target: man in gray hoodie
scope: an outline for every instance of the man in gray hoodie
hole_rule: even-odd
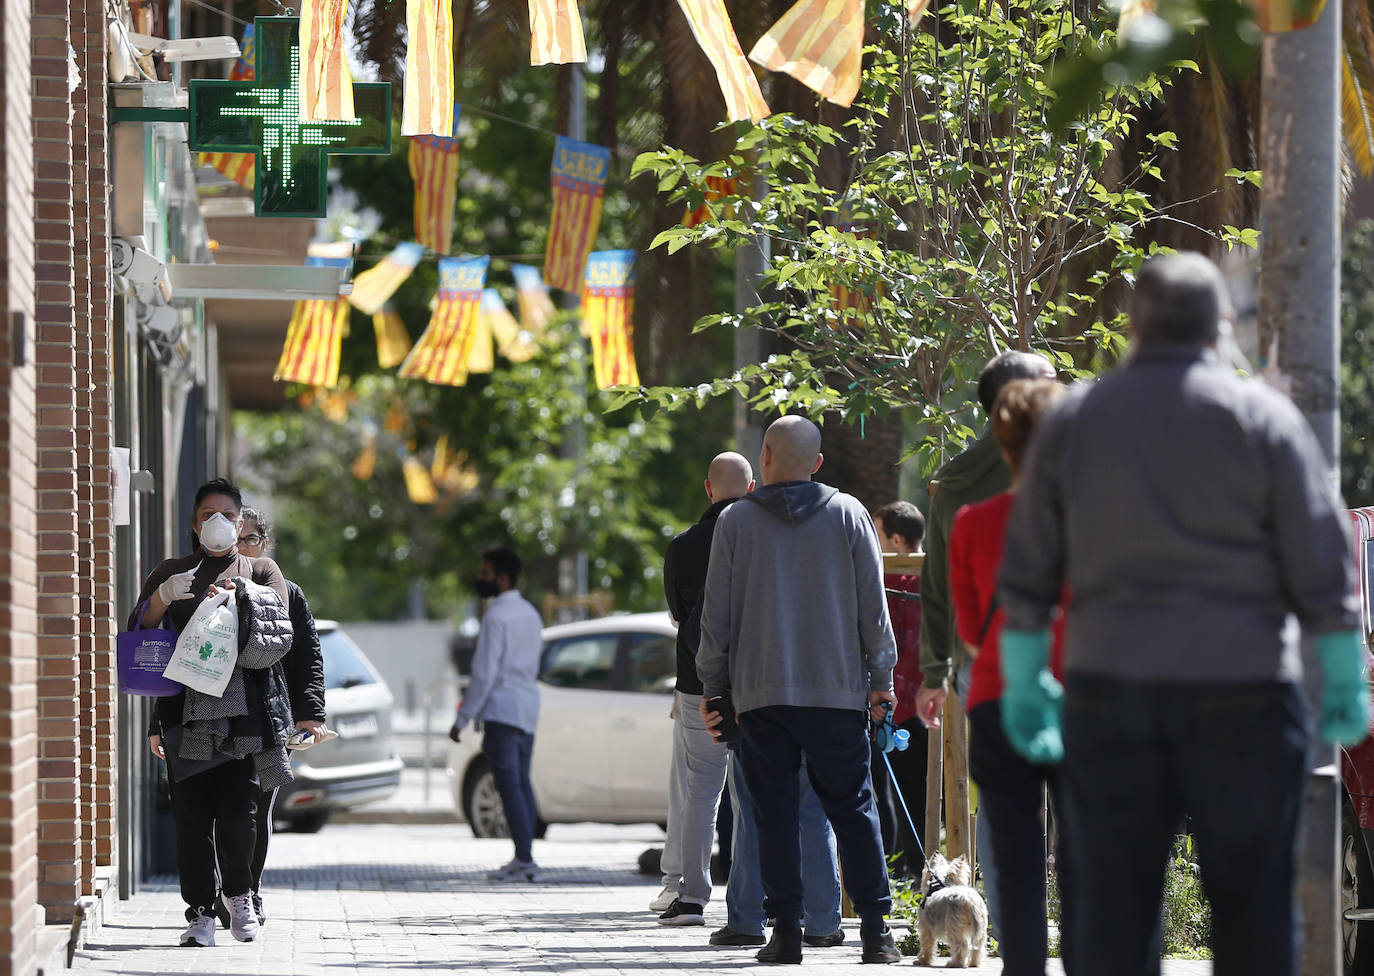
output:
[[[861,918],[862,961],[885,964],[901,960],[885,918],[892,904],[870,774],[868,717],[882,718],[884,703],[895,703],[891,672],[897,656],[883,589],[880,543],[867,511],[855,498],[809,480],[821,463],[819,428],[804,418],[787,415],[768,427],[760,457],[761,487],[721,514],[714,534],[703,602],[697,669],[704,688],[702,710],[714,736],[738,714],[741,768],[755,803],[765,907],[775,922],[772,940],[757,954],[761,963],[801,962],[802,889],[798,832],[798,774],[805,756],[809,778],[835,833],[852,902]]]

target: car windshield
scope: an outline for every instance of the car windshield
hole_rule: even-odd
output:
[[[360,649],[341,630],[331,630],[320,633],[326,688],[346,688],[375,683],[375,679]]]

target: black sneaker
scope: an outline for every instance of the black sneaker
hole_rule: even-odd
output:
[[[704,925],[703,906],[679,898],[674,900],[666,912],[659,916],[658,922],[662,925],[675,926],[683,926]]]
[[[862,951],[861,962],[867,964],[888,964],[900,962],[902,958],[901,953],[897,948],[890,928],[885,927],[881,933],[870,935],[861,935],[862,943]]]
[[[744,947],[763,946],[766,940],[762,934],[752,934],[736,931],[727,926],[713,932],[710,937],[709,942],[712,946]]]
[[[839,929],[829,934],[818,934],[804,933],[803,941],[807,946],[824,948],[841,945],[845,939],[844,929]]]
[[[230,928],[230,914],[221,897],[217,891],[215,900],[211,910],[214,916],[218,918],[221,927],[227,930]]]
[[[263,903],[259,891],[255,890],[251,893],[253,907],[260,925],[265,925],[267,918],[263,907]]]
[[[765,947],[759,950],[756,957],[759,962],[770,964],[799,964],[802,960],[802,932],[798,930],[783,930],[775,927],[771,939]]]

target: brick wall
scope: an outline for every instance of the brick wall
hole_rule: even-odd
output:
[[[80,829],[80,689],[78,492],[76,428],[77,412],[76,294],[74,267],[74,182],[86,175],[74,169],[67,56],[70,22],[67,0],[34,0],[32,17],[34,118],[36,279],[37,449],[38,608],[39,898],[49,922],[68,922],[81,889]]]
[[[30,8],[28,0],[0,0],[0,311],[4,317],[0,324],[0,826],[0,950],[0,972],[24,974],[33,970],[37,953],[36,935],[43,916],[38,906],[37,815],[36,592],[36,471],[34,366],[17,366],[25,351],[14,346],[13,318],[17,313],[31,336],[35,303],[33,220],[34,215],[30,54]]]

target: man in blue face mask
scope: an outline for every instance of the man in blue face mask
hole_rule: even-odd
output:
[[[515,859],[487,876],[490,880],[537,881],[538,872],[531,850],[537,815],[530,779],[530,763],[539,706],[539,693],[536,685],[542,648],[542,621],[536,609],[514,587],[523,565],[515,552],[504,548],[485,551],[474,588],[479,598],[492,600],[484,613],[471,666],[471,679],[449,736],[456,742],[467,723],[480,719],[484,724],[483,751],[489,763],[505,812],[515,849]]]

